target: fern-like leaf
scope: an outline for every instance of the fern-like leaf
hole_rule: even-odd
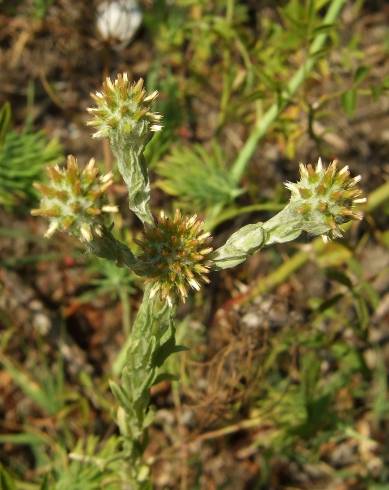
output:
[[[202,211],[216,204],[224,205],[232,201],[244,191],[235,185],[225,164],[226,157],[218,144],[214,143],[208,152],[202,145],[195,145],[191,147],[179,146],[174,149],[170,155],[158,164],[156,170],[160,178],[157,183],[159,187],[167,193],[178,198],[181,207],[190,208],[197,211]]]
[[[33,132],[29,129],[19,133],[10,128],[10,111],[9,104],[5,104],[0,111],[0,204],[7,208],[11,208],[16,206],[22,202],[32,200],[35,196],[35,191],[32,186],[33,181],[40,180],[43,168],[47,165],[56,163],[63,159],[61,148],[58,142],[54,139],[48,140],[45,134],[41,131],[37,132]]]

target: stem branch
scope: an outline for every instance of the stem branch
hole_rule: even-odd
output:
[[[305,265],[312,256],[312,254],[306,251],[300,251],[294,255],[274,271],[265,278],[261,277],[257,284],[253,288],[250,293],[242,298],[242,302],[247,302],[257,296],[268,292],[272,290],[282,283],[295,272]],[[389,182],[387,182],[371,193],[366,204],[366,211],[371,212],[378,208],[382,204],[389,200]],[[313,241],[310,247],[315,253],[319,253],[323,251],[327,245],[319,237]],[[348,223],[342,226],[344,230],[349,229],[352,223]]]

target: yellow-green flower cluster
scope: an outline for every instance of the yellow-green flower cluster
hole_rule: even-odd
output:
[[[94,117],[86,124],[96,127],[97,130],[92,137],[98,138],[102,137],[117,138],[118,134],[123,135],[135,140],[140,139],[141,141],[148,138],[152,132],[156,132],[162,129],[160,122],[162,117],[159,113],[152,112],[151,107],[158,94],[157,90],[148,95],[143,86],[143,79],[139,79],[138,83],[131,83],[128,79],[127,73],[119,74],[113,82],[108,76],[103,84],[102,90],[90,95],[96,103],[96,107],[88,108],[88,112]]]
[[[162,211],[157,219],[155,225],[146,227],[143,239],[138,242],[143,253],[138,257],[140,264],[141,274],[145,276],[148,281],[152,283],[151,296],[160,295],[161,299],[167,301],[170,306],[177,298],[185,302],[190,288],[199,290],[202,282],[208,283],[209,262],[208,257],[212,249],[210,245],[210,234],[203,231],[203,222],[197,219],[197,216],[185,217],[177,210],[173,218],[167,217]]]
[[[104,195],[113,182],[111,172],[100,177],[94,159],[91,159],[84,169],[80,168],[75,157],[71,155],[67,159],[67,166],[61,169],[58,165],[47,167],[49,179],[48,184],[36,183],[34,185],[41,195],[40,207],[31,211],[31,215],[48,217],[50,224],[45,236],[50,238],[56,230],[68,231],[84,241],[91,241],[94,233],[101,235],[102,214],[117,212],[117,207],[104,203]]]
[[[361,180],[361,176],[351,177],[348,166],[344,166],[340,171],[337,167],[337,161],[334,161],[325,169],[320,158],[315,168],[310,164],[306,165],[300,164],[300,180],[296,183],[286,183],[287,188],[292,192],[291,204],[294,208],[303,218],[303,229],[315,235],[322,235],[324,240],[341,237],[342,233],[339,225],[353,219],[360,220],[363,216],[359,207],[367,201],[357,184]]]

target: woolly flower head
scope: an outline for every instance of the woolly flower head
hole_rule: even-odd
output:
[[[120,138],[124,136],[131,141],[139,142],[144,144],[151,137],[152,133],[163,129],[160,123],[162,116],[151,111],[151,107],[158,94],[157,90],[148,95],[143,87],[143,79],[139,79],[138,83],[131,83],[128,78],[127,73],[118,74],[118,76],[113,82],[108,76],[103,84],[102,90],[91,95],[96,103],[96,107],[88,108],[88,112],[94,117],[86,124],[96,127],[97,131],[93,135],[94,138],[109,137],[113,143],[116,138]]]
[[[321,234],[325,241],[331,238],[341,237],[342,235],[339,225],[353,219],[360,220],[363,216],[358,207],[367,201],[362,192],[357,185],[361,179],[359,175],[353,178],[350,175],[348,166],[344,166],[341,170],[337,170],[337,160],[333,161],[327,168],[324,167],[320,158],[315,168],[310,164],[306,165],[300,164],[300,181],[296,183],[286,183],[287,188],[292,192],[291,204],[295,206],[296,210],[304,219],[304,230],[317,235]]]
[[[173,218],[167,217],[162,211],[156,221],[155,225],[146,227],[143,239],[138,242],[143,252],[139,257],[141,263],[142,275],[146,276],[152,284],[151,295],[159,294],[161,299],[167,301],[171,307],[176,299],[180,299],[185,302],[190,288],[199,290],[201,282],[209,283],[207,276],[209,269],[208,257],[213,248],[209,246],[210,234],[203,231],[203,224],[195,215],[191,217],[185,217],[177,210]]]
[[[71,155],[67,159],[67,167],[62,169],[56,165],[47,168],[49,179],[48,184],[34,183],[34,187],[38,190],[41,195],[40,207],[31,211],[33,216],[43,216],[49,218],[50,224],[45,236],[50,238],[56,230],[66,230],[85,241],[91,241],[93,232],[101,235],[101,228],[99,222],[103,213],[110,213],[117,212],[116,206],[103,205],[103,197],[107,189],[112,183],[112,172],[99,177],[95,162],[92,158],[84,169],[80,169],[75,157]]]

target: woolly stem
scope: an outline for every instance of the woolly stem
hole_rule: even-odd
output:
[[[126,267],[136,270],[137,261],[135,257],[127,246],[114,238],[110,231],[106,228],[102,228],[102,232],[101,237],[94,233],[91,241],[85,243],[89,251],[98,257],[113,261],[117,266]]]
[[[249,256],[261,250],[264,246],[276,243],[281,243],[294,240],[301,234],[304,228],[303,217],[297,213],[294,206],[288,204],[277,214],[265,223],[260,222],[255,224],[250,224],[243,227],[233,234],[222,247],[218,248],[210,257],[214,269],[218,270],[230,268],[234,267],[245,261]]]
[[[152,422],[155,414],[150,408],[150,388],[155,384],[163,380],[172,378],[168,374],[159,372],[168,356],[181,350],[181,347],[176,345],[175,334],[175,327],[173,321],[174,310],[166,305],[162,305],[157,296],[153,296],[151,292],[151,284],[145,287],[145,293],[132,329],[114,364],[114,372],[121,372],[119,383],[110,382],[111,389],[119,404],[117,416],[117,422],[123,438],[123,448],[129,459],[128,472],[131,479],[131,490],[150,489],[149,468],[142,462],[143,454],[148,442],[147,429]]]
[[[144,145],[134,145],[131,141],[131,144],[125,141],[125,136],[122,136],[115,139],[111,138],[111,144],[114,155],[117,158],[118,168],[127,187],[128,191],[129,207],[138,217],[143,223],[152,224],[154,221],[150,209],[150,186],[148,172],[143,153],[145,148]]]

